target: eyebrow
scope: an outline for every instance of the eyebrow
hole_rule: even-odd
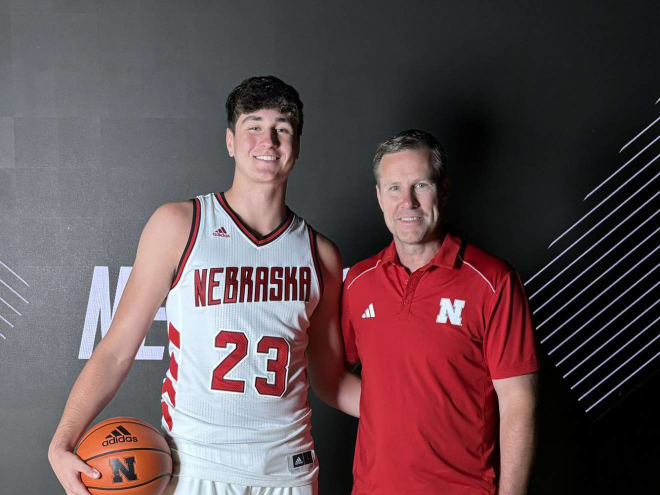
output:
[[[243,122],[252,121],[263,121],[263,118],[259,116],[253,115],[249,116],[248,116],[243,119]],[[292,125],[289,119],[288,119],[284,117],[279,117],[275,119],[275,122],[283,122]]]

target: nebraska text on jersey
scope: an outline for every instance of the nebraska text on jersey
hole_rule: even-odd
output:
[[[222,304],[276,301],[309,301],[311,289],[312,272],[309,266],[275,266],[271,267],[263,266],[254,267],[250,266],[233,267],[219,267],[195,269],[194,274],[194,299],[196,307],[202,306]]]

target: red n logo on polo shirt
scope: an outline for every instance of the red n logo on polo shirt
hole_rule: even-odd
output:
[[[461,314],[465,304],[464,300],[457,299],[453,302],[447,298],[441,298],[440,305],[440,310],[436,320],[437,323],[447,323],[447,319],[453,325],[462,326],[462,318]]]

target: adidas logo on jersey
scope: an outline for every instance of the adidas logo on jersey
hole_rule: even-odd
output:
[[[371,302],[365,311],[362,315],[362,318],[373,318],[375,317],[375,313],[373,305]]]
[[[136,442],[138,441],[138,438],[132,435],[127,429],[120,425],[119,427],[111,431],[111,433],[106,436],[104,441],[102,442],[102,446],[107,446],[112,445],[117,443]]]
[[[308,451],[306,452],[300,453],[289,457],[288,461],[290,469],[294,472],[303,467],[314,463],[314,455],[312,451]]]
[[[221,227],[219,228],[213,232],[213,236],[218,237],[224,237],[228,238],[231,236],[229,235],[224,227]]]

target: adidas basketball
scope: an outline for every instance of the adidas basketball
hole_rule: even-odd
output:
[[[160,495],[169,482],[172,471],[172,461],[169,446],[158,430],[149,424],[138,419],[129,417],[116,417],[104,421],[89,429],[81,439],[75,452],[83,461],[97,469],[102,476],[95,479],[81,473],[81,480],[91,494],[100,494],[117,493],[123,495]]]

